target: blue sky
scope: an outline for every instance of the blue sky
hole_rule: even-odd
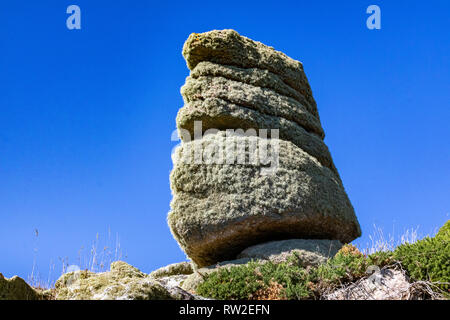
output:
[[[354,242],[362,246],[369,242],[375,224],[396,237],[406,229],[418,227],[421,234],[431,234],[450,217],[450,131],[448,123],[450,94],[448,13],[450,9],[449,1],[244,1],[170,2],[132,1],[41,1],[1,2],[0,14],[0,272],[9,277],[15,274],[28,278],[36,258],[36,267],[45,279],[51,265],[56,264],[51,279],[61,273],[59,258],[67,257],[70,264],[75,264],[81,246],[87,251],[99,232],[100,244],[110,229],[114,239],[117,233],[127,261],[146,272],[167,264],[184,260],[184,255],[171,235],[166,220],[171,196],[168,177],[172,166],[170,155],[175,143],[170,139],[178,109],[183,105],[179,90],[189,72],[181,54],[182,45],[190,33],[214,29],[233,28],[243,35],[275,47],[303,63],[317,102],[328,145],[361,224],[364,236]],[[381,7],[381,30],[368,30],[366,8],[373,3]],[[68,30],[66,9],[71,3],[81,7],[81,30]]]

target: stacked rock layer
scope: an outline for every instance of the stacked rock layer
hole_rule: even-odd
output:
[[[334,239],[346,243],[360,236],[360,228],[352,206],[347,196],[329,151],[323,140],[325,135],[321,125],[317,107],[301,63],[270,47],[242,36],[233,30],[216,30],[200,34],[191,34],[183,48],[183,55],[191,72],[181,90],[185,105],[179,112],[176,120],[182,143],[174,153],[174,168],[171,174],[171,185],[173,196],[168,222],[174,237],[189,257],[200,267],[235,258],[245,248],[266,241],[281,239]],[[268,174],[263,172],[269,164],[250,160],[257,159],[260,151],[249,146],[260,146],[269,143],[268,152],[276,153],[276,165]],[[259,135],[228,135],[230,129],[246,132],[277,129],[278,135],[263,136]],[[220,154],[232,159],[243,159],[248,161],[227,162],[207,161],[206,152],[213,158]],[[234,148],[238,145],[245,145],[244,149]],[[198,149],[202,157],[199,161]]]

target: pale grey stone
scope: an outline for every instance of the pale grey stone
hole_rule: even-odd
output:
[[[327,300],[408,300],[411,296],[410,290],[411,286],[404,272],[397,270],[384,269],[377,271],[372,275],[359,280],[349,285],[339,289],[323,297]]]
[[[95,273],[87,271],[78,271],[65,274],[59,278],[55,284],[55,292],[57,300],[159,300],[174,299],[166,288],[154,278],[143,273],[139,270],[122,261],[116,261],[111,264],[111,271],[100,273]]]
[[[171,297],[177,300],[208,300],[208,299],[195,294],[194,292],[188,292],[188,290],[181,288],[182,284],[191,275],[177,275],[173,276],[158,278],[158,282],[162,284],[168,291]]]
[[[191,263],[186,261],[185,262],[175,263],[158,269],[150,273],[150,277],[151,276],[155,278],[159,278],[178,275],[188,275],[192,273],[193,273],[193,268]]]
[[[212,265],[224,260],[234,259],[245,248],[265,242],[292,238],[338,240],[344,243],[349,242],[360,235],[360,227],[327,147],[323,141],[324,134],[313,96],[301,63],[268,46],[241,36],[235,30],[215,30],[201,34],[192,34],[183,46],[183,53],[191,73],[181,91],[186,105],[180,109],[176,120],[182,142],[173,156],[175,162],[171,177],[171,186],[173,194],[168,220],[172,232],[181,247],[197,267]],[[255,143],[265,142],[269,144],[272,157],[269,162],[252,161],[259,150],[252,149]],[[305,265],[318,263],[327,257],[304,249],[300,255]],[[195,129],[200,122],[202,136],[192,141]],[[243,136],[226,137],[225,132],[239,130]],[[259,129],[267,129],[269,140],[255,136],[262,133]],[[236,142],[247,144],[244,150],[233,150]],[[198,277],[198,271],[186,277],[185,282]],[[228,162],[230,150],[231,157],[246,161]],[[277,257],[282,260],[292,255],[286,252]],[[217,156],[226,153],[226,159],[217,162]],[[278,136],[271,129],[279,129]]]

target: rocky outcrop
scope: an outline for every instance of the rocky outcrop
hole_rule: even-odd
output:
[[[54,292],[56,300],[170,300],[174,299],[181,300],[190,300],[203,299],[180,288],[180,283],[188,276],[182,273],[187,271],[188,267],[185,263],[169,266],[163,270],[161,269],[152,275],[148,275],[122,261],[112,262],[110,271],[101,273],[95,273],[87,271],[78,271],[65,274],[56,282]]]
[[[111,268],[109,272],[95,273],[81,270],[64,274],[55,284],[56,299],[61,300],[151,300],[170,299],[172,298],[167,289],[154,279],[146,275],[137,269],[121,261],[111,263]]]
[[[191,73],[181,91],[185,105],[180,109],[176,120],[182,142],[174,154],[174,168],[171,174],[172,201],[168,221],[171,231],[181,247],[198,267],[213,265],[221,261],[232,260],[243,250],[251,246],[273,240],[296,239],[314,239],[337,240],[343,243],[350,242],[361,234],[359,225],[329,151],[323,140],[325,134],[321,125],[315,101],[301,63],[268,46],[241,36],[234,30],[217,30],[200,34],[191,34],[182,49]]]
[[[45,299],[45,295],[37,290],[28,285],[25,280],[17,276],[15,276],[9,279],[4,277],[0,272],[0,300],[41,300]]]

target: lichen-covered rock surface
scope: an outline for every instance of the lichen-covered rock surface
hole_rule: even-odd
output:
[[[42,300],[46,297],[42,293],[28,285],[25,280],[17,276],[10,278],[5,278],[0,272],[0,300]]]
[[[302,238],[307,239],[337,239],[344,243],[350,241],[359,235],[359,226],[356,221],[353,209],[340,181],[331,170],[323,166],[313,157],[288,141],[279,140],[279,160],[273,174],[261,174],[259,166],[231,164],[194,164],[178,162],[171,174],[171,183],[174,194],[172,205],[173,210],[169,216],[169,223],[176,238],[190,258],[200,266],[212,265],[217,262],[232,259],[243,250],[250,246],[276,239]],[[182,145],[176,152],[175,157],[181,158],[186,155],[185,150],[194,151],[199,143],[203,149],[214,149],[220,153],[220,148],[227,149],[230,154],[230,143],[256,144],[261,139],[257,137],[237,137],[230,139],[220,133]],[[246,158],[258,157],[246,152]]]
[[[150,274],[151,277],[158,278],[168,277],[178,275],[188,275],[193,273],[193,267],[191,263],[186,261],[184,262],[176,263],[163,267],[152,272]]]
[[[187,78],[184,86],[182,87],[181,92],[186,104],[195,101],[202,101],[208,98],[218,98],[241,107],[251,109],[263,114],[274,116],[279,116],[294,122],[303,127],[307,131],[315,134],[321,138],[325,137],[319,119],[309,112],[306,107],[294,99],[281,95],[270,89],[263,88],[228,79],[221,77],[209,77],[203,76],[198,78]]]
[[[242,36],[233,30],[215,30],[209,32],[190,35],[183,47],[183,55],[191,72],[181,90],[184,103],[177,116],[176,122],[182,142],[174,154],[174,168],[171,174],[171,186],[173,194],[168,220],[172,232],[181,247],[198,267],[213,265],[221,261],[232,260],[245,248],[272,240],[301,239],[337,240],[345,244],[360,236],[360,227],[328,148],[323,141],[325,135],[313,95],[301,63],[270,47]]]
[[[181,299],[190,300],[197,299],[197,297],[181,289],[179,286],[186,276],[177,274],[177,270],[183,272],[187,271],[184,269],[169,267],[170,273],[158,272],[159,278],[146,274],[122,261],[118,261],[111,264],[110,271],[101,273],[94,273],[87,271],[78,271],[65,274],[55,283],[55,298],[59,300],[164,300]]]
[[[167,290],[160,284],[137,269],[123,262],[119,261],[111,264],[111,270],[107,272],[97,273],[82,270],[65,274],[55,283],[56,295],[56,299],[61,300],[141,300],[170,299],[171,297]]]
[[[201,34],[195,33],[191,34],[185,43],[183,49],[183,54],[190,70],[194,69],[200,62],[207,61],[223,65],[229,65],[244,68],[256,68],[269,71],[276,74],[286,83],[305,96],[315,105],[310,87],[303,69],[302,63],[287,56],[283,53],[261,43],[242,36],[238,32],[229,29],[227,30],[215,30]]]

